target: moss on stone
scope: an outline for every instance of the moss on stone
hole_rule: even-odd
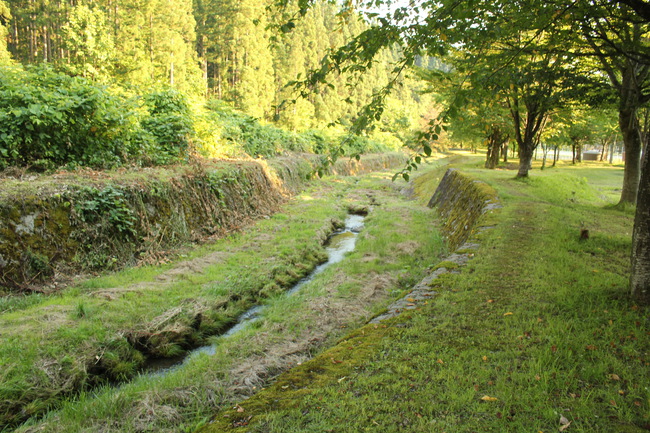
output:
[[[454,169],[449,169],[445,174],[432,198],[427,205],[437,209],[443,221],[442,230],[446,237],[450,250],[455,250],[467,240],[473,233],[474,227],[486,211],[498,205],[497,195],[495,190],[483,182],[471,179]]]

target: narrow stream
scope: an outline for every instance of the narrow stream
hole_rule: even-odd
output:
[[[359,215],[348,215],[345,222],[345,228],[331,235],[326,244],[326,251],[328,255],[328,260],[318,266],[308,275],[299,281],[284,294],[290,296],[297,292],[306,284],[313,280],[315,276],[321,273],[330,266],[343,260],[346,254],[354,250],[359,232],[363,229],[365,216]],[[192,357],[204,353],[211,355],[215,353],[217,343],[203,346],[191,351],[181,358],[174,358],[155,360],[148,367],[147,374],[161,376],[179,367]],[[267,306],[262,304],[254,306],[241,315],[234,326],[219,337],[227,338],[241,331],[260,318],[261,314]]]

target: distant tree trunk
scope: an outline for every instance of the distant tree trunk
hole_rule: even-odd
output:
[[[578,142],[577,144],[576,159],[578,163],[581,163],[582,161],[582,154],[583,146],[582,142]]]
[[[548,145],[542,145],[542,163],[541,170],[544,170],[546,167],[547,158],[548,150]]]
[[[526,101],[526,108],[523,120],[522,117],[522,111],[516,93],[508,102],[513,122],[515,137],[519,153],[519,168],[516,178],[528,177],[528,172],[532,167],[532,158],[545,125],[547,116],[545,110],[539,101]]]
[[[503,162],[506,163],[508,162],[508,155],[509,147],[506,141],[506,144],[504,144],[502,151]]]
[[[643,157],[641,179],[639,184],[633,236],[631,261],[632,267],[630,282],[632,297],[638,302],[645,305],[650,304],[650,161],[646,151]]]
[[[495,169],[498,165],[500,155],[503,144],[507,141],[507,136],[504,137],[501,130],[497,127],[494,127],[491,132],[487,139],[488,141],[487,155],[486,157],[485,168],[491,169]]]
[[[553,159],[552,167],[555,167],[557,162],[559,159],[559,146],[555,146],[554,148],[554,152]]]

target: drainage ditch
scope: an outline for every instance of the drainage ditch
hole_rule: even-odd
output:
[[[283,295],[291,296],[301,290],[303,286],[310,282],[319,274],[329,267],[343,260],[347,253],[354,251],[358,235],[364,226],[365,215],[349,214],[346,219],[344,228],[332,234],[325,245],[328,260],[319,265],[309,274],[298,282]],[[261,304],[252,307],[241,315],[233,326],[220,336],[218,340],[211,344],[197,348],[179,357],[150,360],[144,373],[156,376],[162,376],[182,366],[190,359],[203,353],[213,355],[220,340],[235,335],[260,319],[263,312],[268,306]]]

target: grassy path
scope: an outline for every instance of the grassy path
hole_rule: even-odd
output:
[[[481,170],[477,161],[460,169],[495,186],[505,207],[494,218],[495,228],[478,236],[481,246],[474,259],[456,275],[448,275],[436,281],[437,296],[433,300],[382,325],[369,325],[354,332],[328,352],[280,377],[276,385],[239,404],[236,410],[221,412],[201,432],[441,432],[641,432],[650,430],[650,341],[648,311],[629,301],[627,283],[632,212],[611,207],[608,202],[620,180],[620,169],[591,166],[537,172],[527,181],[513,181],[514,172]],[[591,238],[580,242],[580,229],[589,228]]]

